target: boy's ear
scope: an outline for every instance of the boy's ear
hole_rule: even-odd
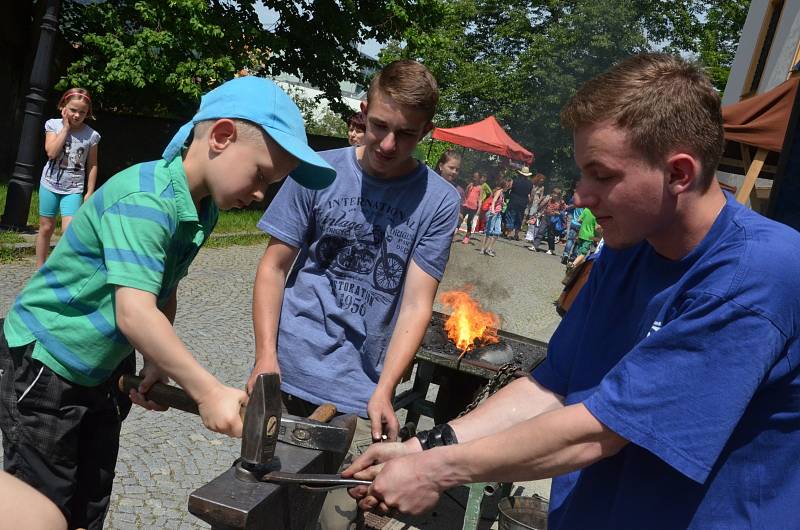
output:
[[[216,121],[210,128],[208,138],[209,146],[212,151],[222,151],[230,144],[237,140],[237,130],[235,122],[230,119],[224,118]]]
[[[668,178],[668,187],[675,196],[693,188],[700,175],[701,169],[699,162],[695,157],[688,153],[680,152],[671,155],[667,160]]]

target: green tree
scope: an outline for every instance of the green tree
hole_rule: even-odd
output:
[[[729,55],[709,53],[720,43],[735,43],[742,23],[724,20],[729,12],[746,13],[749,0],[729,0],[722,2],[695,0],[643,0],[622,2],[614,0],[440,0],[441,23],[433,32],[411,27],[405,33],[402,43],[387,47],[381,57],[382,62],[404,57],[420,59],[433,71],[440,83],[442,93],[437,122],[441,127],[469,123],[494,114],[513,138],[536,153],[536,169],[550,176],[552,184],[569,185],[577,176],[572,157],[571,136],[559,126],[560,109],[583,82],[605,70],[615,62],[632,54],[655,49],[695,56],[703,62],[730,66],[733,47],[728,46]],[[717,82],[723,84],[727,74],[721,74]],[[702,42],[710,43],[703,52]]]
[[[360,73],[371,66],[370,60],[357,51],[355,44],[373,38],[380,41],[399,37],[412,22],[424,25],[435,19],[435,13],[426,7],[431,0],[321,0],[313,2],[287,2],[283,0],[121,0],[87,3],[68,0],[65,4],[62,31],[74,47],[76,56],[58,86],[79,85],[91,89],[102,108],[158,115],[186,115],[196,107],[199,95],[243,71],[257,75],[292,74],[321,89],[334,108],[343,115],[349,111],[341,101],[339,81],[364,82]],[[277,22],[265,28],[255,11],[258,2],[277,13]]]

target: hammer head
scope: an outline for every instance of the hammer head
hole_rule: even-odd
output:
[[[251,467],[259,466],[270,463],[274,455],[281,423],[281,407],[280,378],[278,374],[272,373],[263,373],[258,375],[246,408],[243,426],[241,459],[244,464]]]

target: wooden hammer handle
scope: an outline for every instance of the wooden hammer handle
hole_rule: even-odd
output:
[[[162,383],[156,381],[146,394],[147,399],[162,405],[195,414],[199,414],[198,405],[184,390],[178,387]],[[318,406],[316,410],[308,418],[327,423],[337,414],[336,406],[327,402]],[[133,389],[138,390],[143,378],[135,375],[125,374],[120,377],[118,384],[120,391],[126,395]],[[239,412],[243,420],[246,409],[244,405]]]
[[[144,396],[149,400],[159,404],[194,414],[199,415],[199,409],[197,404],[182,388],[158,382],[155,382]],[[126,395],[133,389],[138,391],[139,386],[144,379],[139,376],[129,374],[125,374],[119,377],[118,386],[120,391]],[[243,421],[244,419],[246,407],[242,406],[240,410],[240,416]]]
[[[330,421],[336,415],[337,411],[335,405],[328,403],[323,403],[318,406],[315,410],[308,418],[314,420],[326,423]]]

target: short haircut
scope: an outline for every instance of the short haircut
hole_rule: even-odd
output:
[[[444,152],[440,157],[436,165],[437,172],[445,163],[451,160],[461,160],[462,158],[461,154],[454,150],[450,149]]]
[[[367,97],[368,103],[377,91],[387,95],[401,105],[422,111],[426,114],[428,120],[432,119],[435,113],[439,97],[439,91],[437,82],[431,73],[424,65],[412,60],[398,60],[389,64],[374,76],[370,84]]]
[[[348,126],[362,131],[366,131],[366,122],[365,117],[362,111],[359,111],[352,115],[348,122]]]
[[[230,118],[236,124],[237,132],[237,136],[251,143],[260,143],[262,140],[266,142],[269,137],[265,130],[260,126],[247,120]],[[193,137],[204,137],[218,119],[200,121],[195,124],[193,131]]]
[[[724,139],[719,95],[708,78],[699,67],[681,58],[662,53],[646,53],[631,57],[613,66],[610,70],[586,82],[568,102],[561,112],[561,123],[565,128],[573,129],[610,120],[617,126],[625,130],[632,146],[652,165],[660,164],[670,152],[684,148],[698,158],[703,168],[696,186],[702,191],[707,190],[713,179],[714,173],[722,154]]]

